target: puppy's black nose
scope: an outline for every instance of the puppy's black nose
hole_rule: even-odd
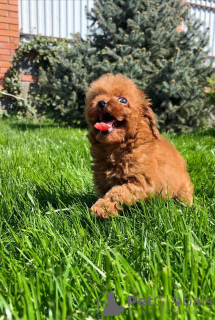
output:
[[[101,110],[105,108],[107,106],[107,102],[104,100],[100,100],[98,103],[98,105]]]

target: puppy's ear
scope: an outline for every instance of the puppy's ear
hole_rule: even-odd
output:
[[[159,132],[157,128],[156,127],[155,115],[154,114],[152,110],[149,106],[150,103],[147,101],[148,102],[143,105],[143,118],[144,116],[147,120],[149,126],[152,132],[153,136],[157,139],[159,139]]]

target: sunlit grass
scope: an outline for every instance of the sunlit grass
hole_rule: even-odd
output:
[[[86,131],[76,129],[60,127],[51,123],[36,124],[9,120],[0,122],[0,208],[1,212],[0,231],[0,319],[60,319],[97,319],[99,305],[93,300],[104,293],[100,298],[101,314],[108,290],[114,292],[116,302],[126,310],[117,319],[215,319],[215,284],[214,243],[215,239],[214,192],[214,170],[215,142],[213,129],[190,135],[168,135],[169,139],[179,150],[187,161],[190,174],[195,187],[194,204],[192,208],[184,207],[175,201],[171,200],[165,202],[160,199],[153,199],[147,204],[142,201],[131,207],[124,209],[124,214],[117,218],[103,221],[90,217],[88,209],[97,198],[94,192],[90,164],[89,144],[85,136]],[[195,299],[212,298],[212,306],[187,307],[171,305],[162,307],[150,306],[141,307],[136,303],[127,307],[129,294],[141,298],[164,296]]]

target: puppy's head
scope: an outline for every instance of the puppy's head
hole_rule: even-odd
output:
[[[138,130],[141,122],[147,124],[147,127],[150,128],[149,132],[156,138],[158,138],[158,132],[155,123],[154,115],[150,107],[149,108],[150,103],[147,99],[144,93],[139,90],[133,81],[120,74],[115,75],[111,74],[107,74],[102,76],[97,80],[91,84],[86,96],[86,101],[85,116],[90,128],[91,133],[98,142],[111,144],[112,143],[118,143],[123,141],[127,138],[134,136]]]

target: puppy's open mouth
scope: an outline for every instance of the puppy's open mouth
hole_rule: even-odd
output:
[[[95,123],[94,127],[99,130],[105,132],[110,132],[115,128],[119,126],[123,121],[118,121],[114,116],[109,113],[105,111],[101,111],[103,112],[100,112],[96,123]]]

